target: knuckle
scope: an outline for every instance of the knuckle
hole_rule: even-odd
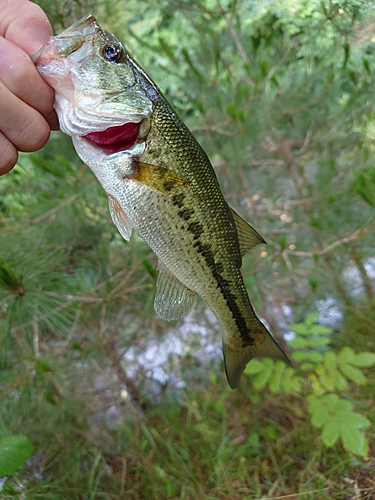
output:
[[[7,134],[10,139],[19,151],[26,152],[31,152],[36,151],[45,145],[49,137],[50,130],[48,125],[44,118],[36,110],[30,110],[30,112],[24,115],[22,121],[18,121],[16,129],[13,129],[13,133],[11,137]]]
[[[37,4],[33,2],[29,2],[28,5],[28,17],[29,21],[38,20],[46,20],[47,18],[45,13],[41,7]]]
[[[31,119],[28,124],[26,124],[18,138],[19,139],[14,142],[19,143],[19,150],[25,152],[29,152],[36,151],[43,147],[49,139],[50,131],[49,127],[47,123],[42,116],[38,114]]]

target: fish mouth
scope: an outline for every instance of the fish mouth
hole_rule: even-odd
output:
[[[131,149],[137,142],[139,138],[141,123],[129,122],[122,125],[110,127],[104,130],[96,132],[92,132],[82,137],[107,154],[112,154]]]

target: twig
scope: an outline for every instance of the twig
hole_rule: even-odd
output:
[[[39,333],[38,320],[36,316],[34,316],[33,321],[33,342],[34,354],[36,358],[39,358],[40,353],[39,350]]]
[[[296,251],[287,249],[283,252],[300,257],[314,257],[315,255],[320,256],[326,255],[332,251],[339,246],[356,241],[360,239],[364,236],[370,232],[375,229],[375,220],[373,220],[367,227],[358,229],[350,236],[336,241],[330,245],[320,250],[316,251]]]
[[[229,124],[229,122],[225,122],[225,123],[218,125],[199,125],[191,127],[190,130],[193,132],[202,130],[206,130],[211,131],[227,136],[234,137],[238,135],[237,133],[234,133],[223,129],[222,126]]]
[[[38,223],[59,211],[60,210],[71,203],[82,194],[80,193],[75,193],[60,204],[52,209],[42,214],[35,218],[30,221],[30,225],[34,225]]]
[[[314,493],[322,492],[326,492],[328,488],[322,488],[320,489],[312,490],[304,492],[291,494],[284,495],[273,497],[263,497],[259,500],[280,500],[292,498],[298,498],[299,496],[306,495]]]
[[[4,400],[9,394],[24,382],[27,377],[34,369],[37,363],[35,361],[12,385],[1,394],[0,395],[0,402]]]
[[[247,66],[251,68],[251,63],[249,58],[244,48],[236,30],[233,25],[225,10],[221,5],[220,0],[217,0],[218,7],[226,22],[235,44],[242,58]],[[251,87],[255,87],[255,82],[247,75],[246,81]]]

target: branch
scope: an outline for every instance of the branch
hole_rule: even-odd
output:
[[[42,214],[35,218],[30,221],[30,225],[34,225],[38,223],[52,215],[53,215],[60,210],[71,203],[82,194],[80,193],[75,193],[60,204],[52,209]]]
[[[297,251],[286,249],[283,252],[300,257],[307,257],[322,256],[327,254],[331,252],[336,248],[341,245],[351,243],[360,239],[370,232],[375,229],[375,218],[367,227],[361,228],[357,230],[350,236],[336,241],[330,245],[318,251],[311,251],[307,252],[303,251]]]
[[[220,0],[216,0],[221,13],[225,19],[235,44],[242,58],[247,66],[251,68],[251,63],[249,58],[244,48],[236,30],[233,25],[225,10],[221,5]],[[251,87],[255,87],[255,82],[247,75],[246,81]]]

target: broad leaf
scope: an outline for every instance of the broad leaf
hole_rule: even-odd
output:
[[[345,376],[354,382],[359,385],[363,385],[367,382],[364,376],[360,370],[356,368],[349,364],[340,364],[340,369]]]
[[[327,409],[324,405],[320,403],[321,404],[317,405],[313,413],[311,418],[311,422],[313,426],[319,428],[323,426],[329,416],[328,410]]]
[[[349,347],[343,347],[340,351],[338,355],[338,361],[341,365],[341,363],[346,363],[351,362],[355,355],[355,353],[353,349]]]
[[[350,411],[340,411],[336,413],[336,415],[338,420],[344,424],[348,426],[360,429],[370,427],[371,423],[366,417],[358,413]]]
[[[290,328],[291,328],[291,330],[298,334],[303,335],[308,335],[309,332],[308,331],[305,325],[301,323],[296,323],[298,324],[292,324]]]
[[[28,438],[22,435],[10,435],[6,436],[3,436],[0,441],[0,477],[10,475],[17,471],[20,467],[24,465],[33,452],[34,447]]]
[[[304,323],[305,325],[309,327],[311,325],[315,322],[319,315],[319,313],[320,312],[316,311],[305,318]],[[309,329],[310,331],[312,330],[310,329]]]
[[[349,451],[358,455],[363,456],[367,456],[369,447],[368,442],[365,436],[361,431],[354,427],[347,425],[340,425],[340,434],[344,447]]]
[[[260,361],[254,358],[253,357],[246,367],[245,372],[246,373],[251,374],[255,374],[260,372],[264,370],[265,369],[265,365]]]
[[[350,361],[351,364],[356,366],[359,367],[364,368],[372,366],[375,364],[375,354],[373,353],[367,352],[363,352],[361,353],[355,354],[353,358]]]
[[[337,440],[339,436],[339,427],[337,422],[334,418],[330,417],[325,422],[322,432],[322,439],[325,445],[330,447],[334,445]]]
[[[330,334],[332,333],[332,329],[329,328],[322,325],[312,325],[309,329],[309,333],[313,334],[326,335]]]

